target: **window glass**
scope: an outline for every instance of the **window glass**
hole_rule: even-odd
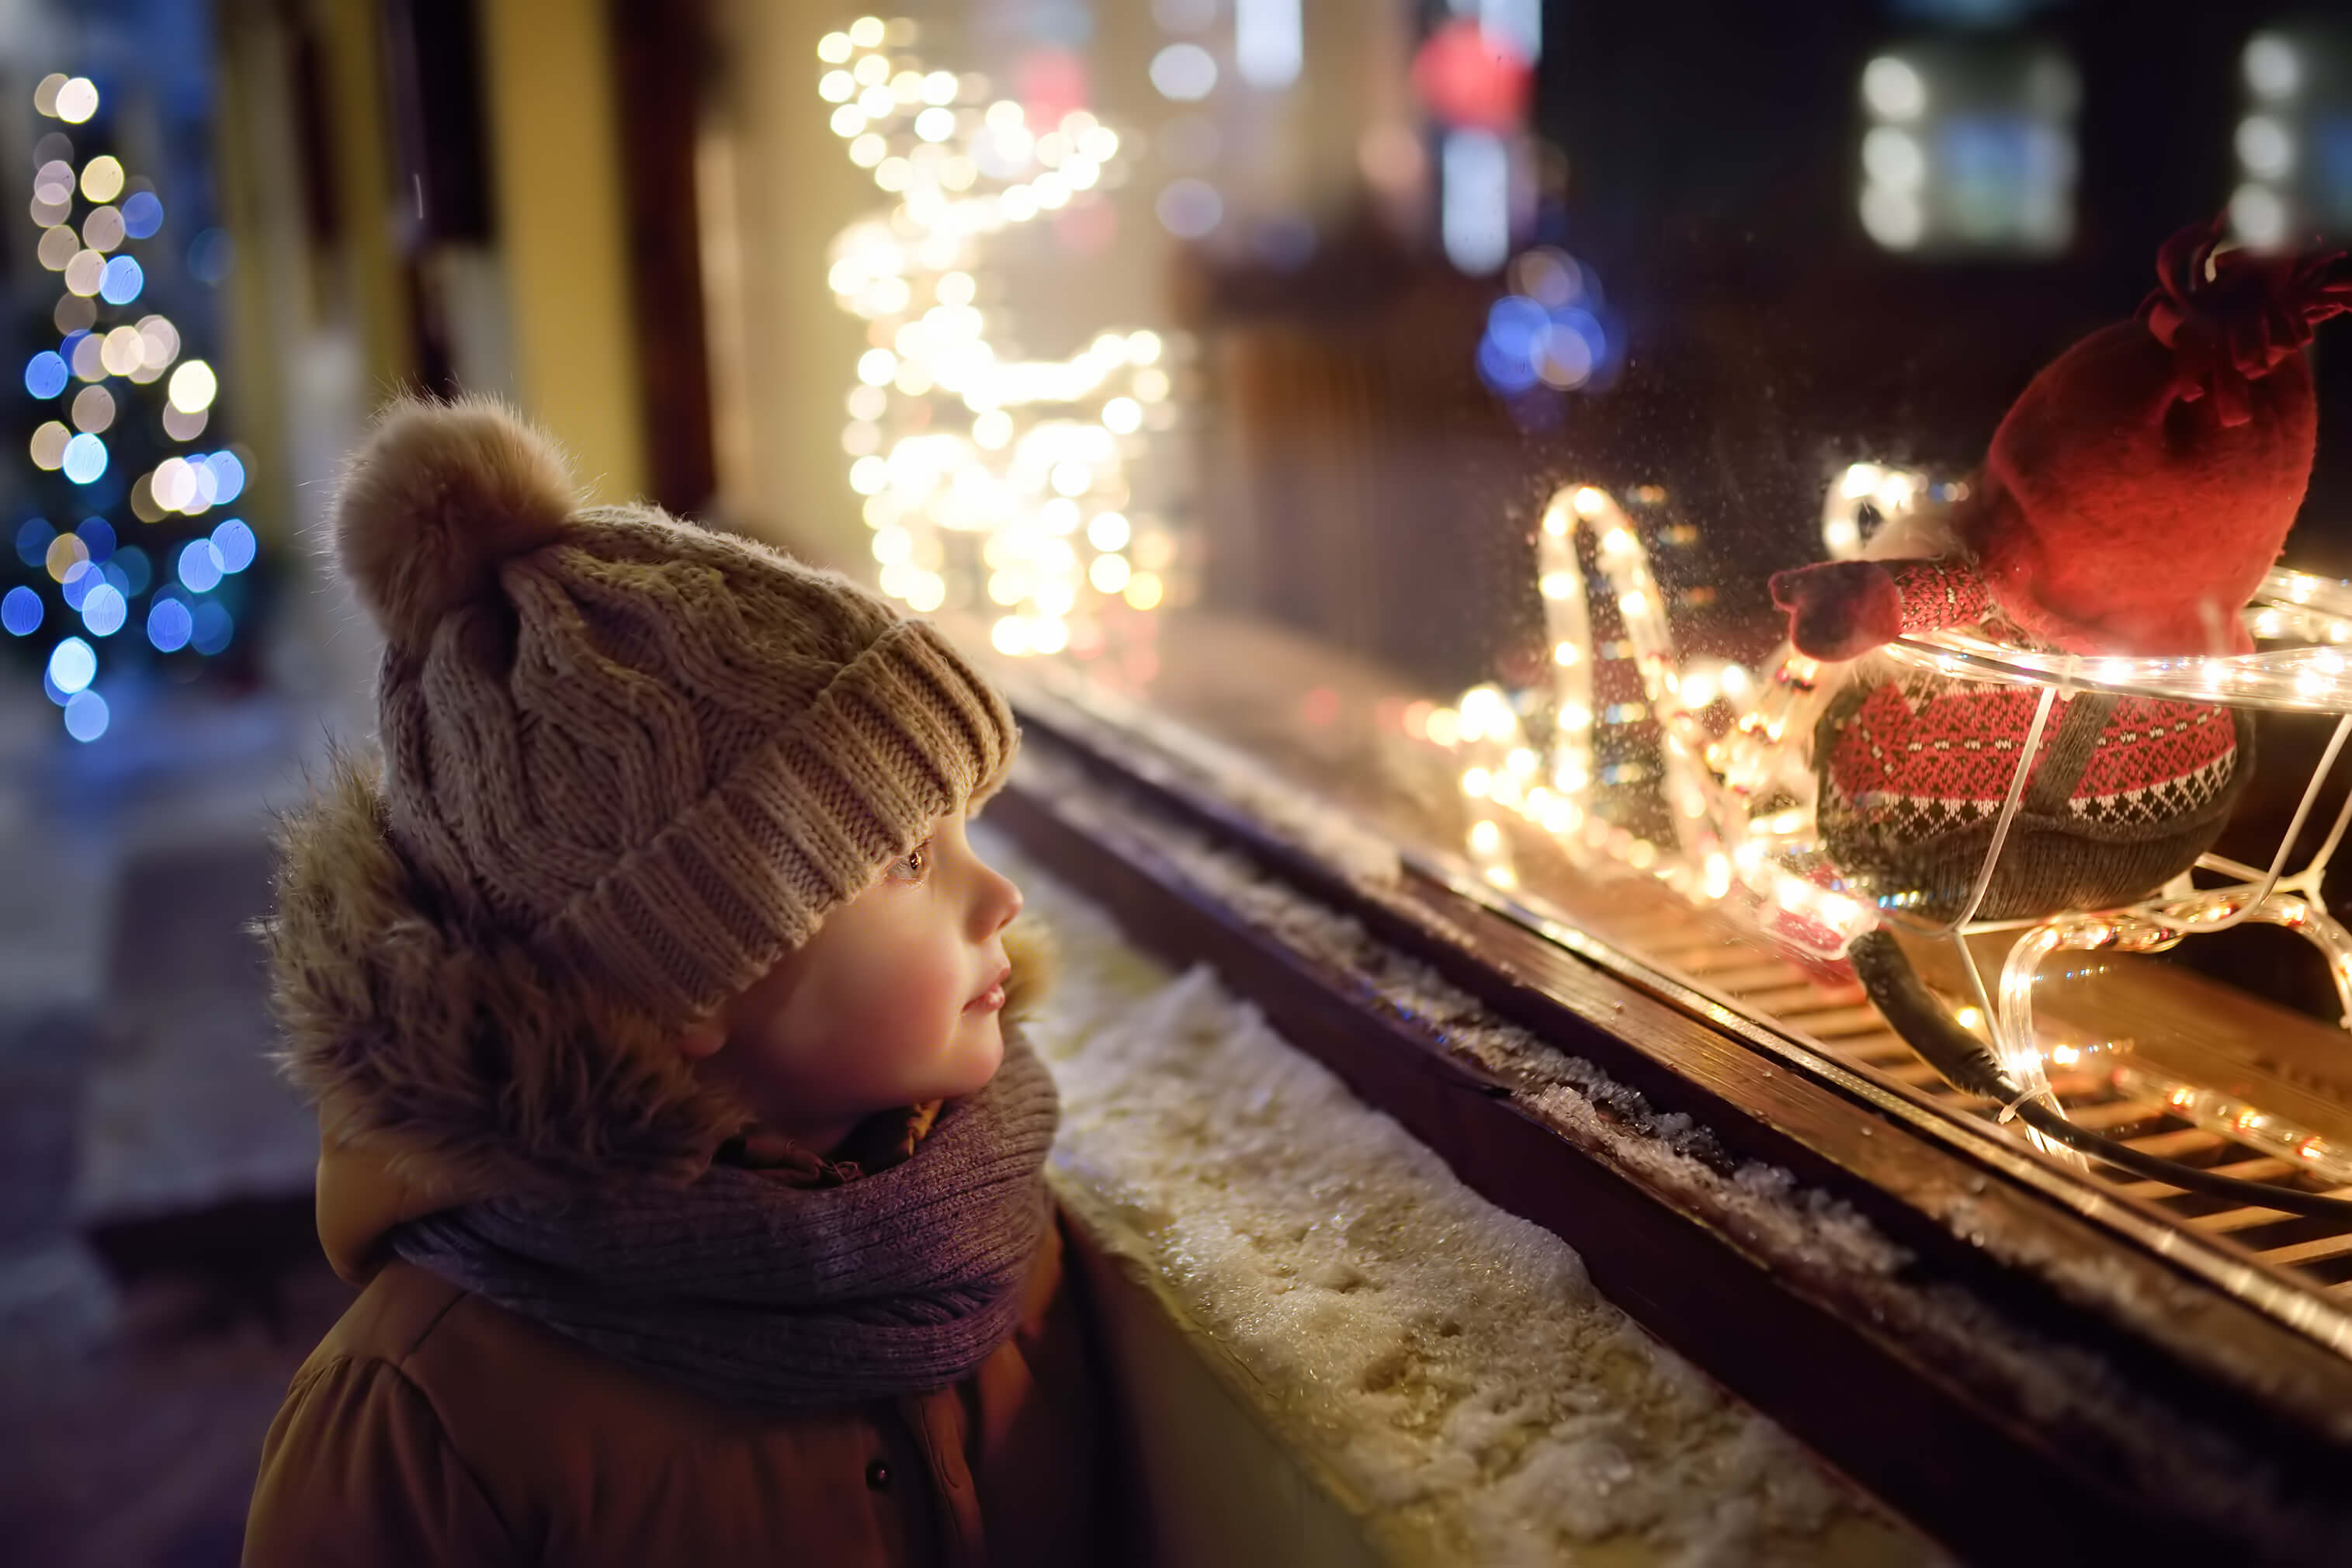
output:
[[[2228,268],[2352,232],[2352,60],[2342,29],[2288,10],[2202,7],[2168,20],[2032,0],[1905,0],[1878,6],[1342,4],[1336,0],[945,0],[825,29],[744,6],[706,132],[702,197],[729,507],[815,552],[862,564],[899,601],[1279,775],[1406,849],[1858,1068],[1960,1113],[1992,1105],[1946,1083],[1849,943],[1887,929],[1938,1012],[2069,1116],[2168,1158],[2313,1188],[2352,1184],[2346,943],[2318,872],[2259,893],[2284,839],[2288,873],[2331,848],[2341,782],[2305,800],[2344,710],[2352,458],[2323,433],[2297,524],[2236,663],[2237,604],[2220,605],[2210,652],[2069,633],[1993,595],[1920,647],[1864,667],[1795,655],[1773,574],[1884,554],[1992,571],[1978,513],[2032,478],[1987,476],[1996,429],[2042,367],[2150,295],[2168,238],[2211,219]],[[2235,447],[2169,479],[2125,464],[2095,493],[2147,496],[2147,538],[2103,536],[2099,582],[2201,586],[2181,487],[2294,498],[2301,449],[2271,479]],[[2352,356],[2322,328],[2307,362],[2320,430],[2352,416]],[[1880,573],[1887,594],[1947,593],[1941,580]],[[2226,1213],[2222,1199],[2170,1196],[2184,1216]],[[1916,934],[1974,914],[1966,942]],[[2207,258],[2172,252],[2177,283]]]

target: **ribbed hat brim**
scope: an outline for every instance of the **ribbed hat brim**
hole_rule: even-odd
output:
[[[861,892],[885,867],[919,842],[936,818],[997,787],[1018,743],[1018,728],[1001,695],[926,623],[897,624],[841,669],[814,700],[769,742],[748,754],[707,795],[562,908],[540,934],[553,954],[661,1017],[697,1016],[750,984],[811,934],[829,910]]]

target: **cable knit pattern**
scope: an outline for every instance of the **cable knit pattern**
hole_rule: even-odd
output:
[[[992,790],[1008,765],[1018,734],[1004,700],[940,636],[844,577],[639,507],[575,509],[553,448],[494,404],[399,406],[353,461],[337,502],[338,552],[388,636],[377,693],[386,763],[381,788],[390,836],[455,913],[509,931],[660,1019],[693,1016],[741,990],[922,837],[936,817]]]
[[[1008,1032],[1004,1065],[981,1092],[949,1108],[906,1161],[830,1186],[796,1185],[776,1174],[721,1163],[685,1189],[644,1183],[614,1196],[553,1202],[503,1198],[446,1211],[402,1227],[393,1241],[400,1255],[456,1284],[666,1381],[721,1402],[782,1409],[835,1406],[947,1387],[969,1375],[1016,1327],[1022,1287],[1050,1215],[1042,1166],[1057,1125],[1058,1103],[1049,1073],[1016,1033]]]

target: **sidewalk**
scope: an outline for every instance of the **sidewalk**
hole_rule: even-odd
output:
[[[35,687],[0,683],[0,1540],[43,1563],[234,1563],[259,1441],[293,1369],[349,1299],[318,1256],[308,1225],[315,1134],[310,1118],[272,1075],[261,954],[245,927],[268,909],[271,813],[299,800],[332,733],[350,727],[330,706],[270,696],[236,700],[185,688],[119,702],[110,732],[87,747],[63,739],[55,710]]]

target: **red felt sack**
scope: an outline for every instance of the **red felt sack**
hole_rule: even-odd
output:
[[[2277,557],[2305,492],[2317,426],[2310,374],[2300,353],[2315,323],[2352,307],[2352,280],[2338,256],[2268,257],[2240,250],[2216,255],[2219,225],[2184,229],[2158,255],[2158,285],[2134,319],[2090,334],[2042,371],[2014,404],[1994,436],[1978,488],[1955,521],[1995,603],[2029,636],[2076,652],[2158,656],[2232,653],[2251,650],[2238,615]]]

